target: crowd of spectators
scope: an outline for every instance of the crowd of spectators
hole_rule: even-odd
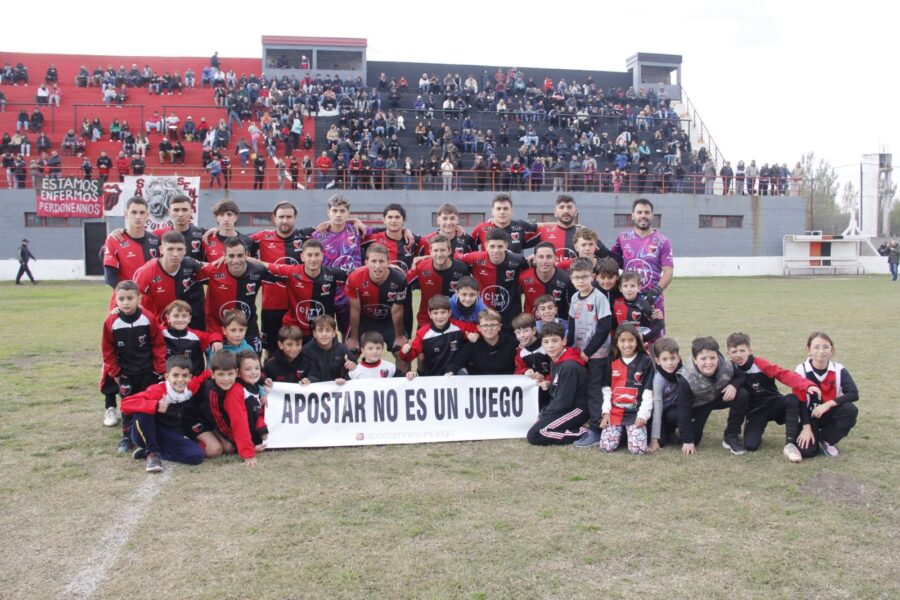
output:
[[[589,75],[584,81],[530,77],[518,68],[461,77],[459,73],[421,75],[412,89],[406,77],[390,78],[383,72],[370,88],[359,78],[345,82],[337,75],[286,75],[279,78],[220,69],[217,53],[196,77],[194,69],[159,73],[147,65],[97,67],[91,72],[83,64],[74,82],[80,87],[98,87],[107,106],[127,103],[132,88],[145,88],[148,94],[181,94],[183,89],[206,88],[226,116],[213,123],[154,112],[140,127],[114,117],[106,126],[99,117],[83,120],[80,131],[68,130],[59,146],[63,156],[83,156],[89,143],[106,139],[123,144],[116,165],[119,175],[144,172],[151,136],[160,135],[156,149],[160,164],[185,163],[185,143],[201,144],[200,165],[210,173],[210,184],[229,185],[231,156],[239,161],[241,174],[251,167],[261,187],[267,160],[271,160],[281,186],[299,187],[301,170],[308,186],[373,189],[461,189],[705,193],[779,195],[796,192],[802,169],[789,171],[786,165],[724,164],[719,168],[704,146],[695,151],[664,88],[599,87]],[[16,136],[4,135],[2,152],[30,157],[29,131],[39,133],[43,119],[40,104],[60,104],[59,74],[52,64],[38,90],[37,106],[30,114],[23,108],[16,122]],[[318,145],[303,127],[303,117],[320,115],[335,119]],[[2,82],[28,85],[28,69],[22,64],[4,66]],[[298,161],[295,150],[305,151]]]

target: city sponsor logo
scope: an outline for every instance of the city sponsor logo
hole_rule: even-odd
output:
[[[483,288],[481,296],[484,303],[489,307],[501,312],[505,310],[510,304],[511,297],[509,291],[500,286],[494,285]]]
[[[295,314],[299,322],[305,327],[309,327],[312,322],[319,316],[326,314],[324,305],[318,301],[312,300],[299,301],[295,306]]]
[[[363,311],[367,317],[377,320],[382,320],[387,318],[391,311],[391,307],[383,304],[372,304],[364,307]]]

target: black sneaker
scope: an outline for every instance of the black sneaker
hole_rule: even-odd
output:
[[[722,447],[728,450],[735,455],[742,455],[746,453],[746,450],[742,442],[738,436],[726,436],[722,442]]]
[[[139,447],[134,450],[132,454],[132,458],[137,460],[147,458],[147,453],[146,448]]]
[[[116,451],[120,454],[124,454],[129,452],[132,450],[133,446],[131,439],[128,437],[123,437],[118,443],[116,447]]]
[[[146,470],[148,472],[161,472],[163,468],[159,453],[151,453],[147,455]]]

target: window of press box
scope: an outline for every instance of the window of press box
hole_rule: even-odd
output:
[[[699,215],[699,228],[721,228],[725,229],[734,228],[742,228],[743,224],[743,216],[737,215]]]
[[[26,228],[43,227],[75,227],[80,226],[82,220],[73,218],[61,217],[42,217],[33,212],[26,212],[24,216],[24,224]]]
[[[246,227],[264,227],[272,225],[272,217],[270,212],[242,212],[238,217],[236,225]]]
[[[459,225],[464,228],[470,229],[486,220],[486,217],[485,213],[479,212],[461,212],[459,215]],[[438,227],[437,216],[437,212],[433,212],[431,220],[432,226],[436,228]]]
[[[629,229],[633,226],[632,215],[630,214],[614,214],[614,229]],[[661,229],[661,214],[655,213],[654,214],[651,227],[655,229]]]

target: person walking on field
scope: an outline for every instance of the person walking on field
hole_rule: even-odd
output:
[[[17,256],[20,266],[15,282],[16,285],[21,285],[20,281],[23,275],[27,274],[33,285],[39,283],[33,276],[28,266],[29,260],[37,260],[35,256],[30,252],[28,245],[30,240],[24,238],[20,247],[18,250]]]

